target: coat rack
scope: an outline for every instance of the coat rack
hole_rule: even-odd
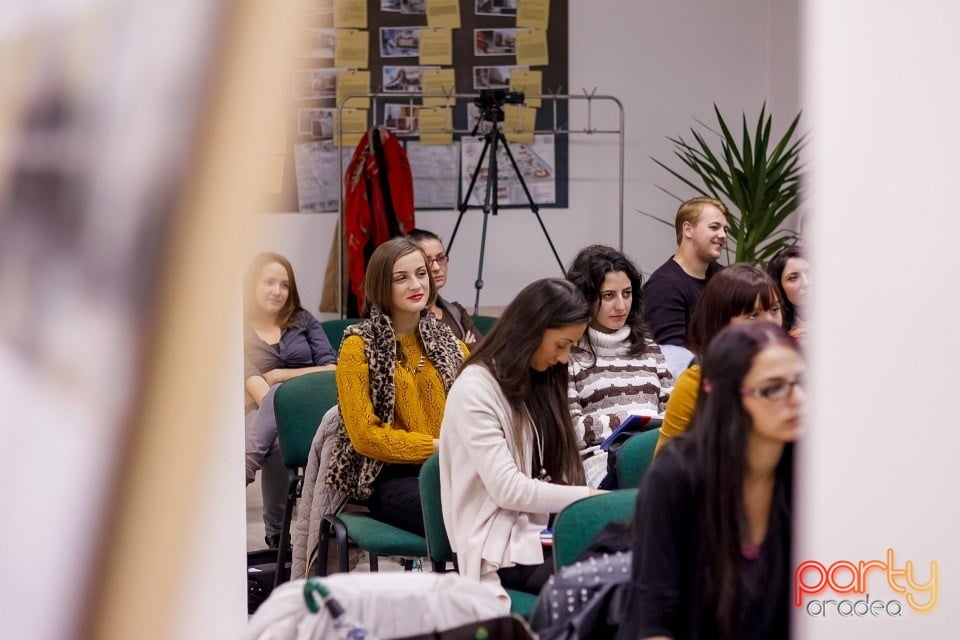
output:
[[[597,95],[595,89],[589,93],[584,89],[582,94],[560,94],[526,95],[527,99],[533,98],[542,100],[540,111],[550,113],[550,127],[533,129],[533,134],[590,136],[595,135],[617,135],[618,142],[618,249],[623,251],[624,225],[624,185],[625,121],[623,103],[613,95]],[[351,101],[370,100],[367,128],[385,124],[377,120],[378,101],[383,100],[393,104],[401,103],[400,96],[390,92],[371,92],[345,96],[337,107],[335,136],[338,148],[343,148],[343,110],[350,107]],[[343,162],[342,154],[338,154],[338,182],[339,240],[336,244],[338,250],[337,261],[337,291],[338,311],[342,318],[346,313],[346,289],[344,277],[345,236]],[[558,108],[561,102],[586,102],[585,122],[582,127],[560,126]],[[593,123],[593,105],[595,101],[612,102],[617,108],[620,125],[616,128],[596,128]],[[418,102],[423,98],[443,98],[456,101],[465,100],[473,101],[480,94],[474,93],[410,94],[406,99],[411,108],[423,106]],[[469,136],[473,131],[472,127],[463,129],[454,127],[439,132]],[[416,139],[418,134],[396,136],[402,139]],[[504,122],[504,131],[510,131],[508,122]],[[567,119],[572,118],[567,108]]]

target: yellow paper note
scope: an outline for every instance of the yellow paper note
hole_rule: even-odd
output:
[[[365,109],[343,109],[342,111],[334,113],[334,144],[346,147],[355,147],[366,132],[367,128],[367,119],[368,111]],[[342,138],[340,128],[342,125]],[[339,114],[341,119],[336,118]]]
[[[535,29],[546,30],[548,26],[549,14],[549,0],[518,0],[516,19],[516,26]]]
[[[431,94],[440,95],[449,95],[455,93],[455,80],[454,71],[451,67],[447,69],[424,70],[421,79],[423,94],[423,104],[427,106],[454,106],[455,98],[431,97],[427,97]]]
[[[419,128],[421,145],[439,145],[452,144],[451,120],[450,111],[447,107],[420,107],[419,112]]]
[[[525,104],[530,107],[540,107],[542,100],[538,97],[531,97],[542,95],[542,71],[536,70],[531,71],[527,70],[513,70],[510,77],[509,86],[510,91],[515,92],[522,92],[525,96]]]
[[[451,65],[453,56],[451,28],[442,26],[440,27],[425,27],[420,29],[419,36],[419,64],[424,65]]]
[[[366,0],[334,0],[333,15],[334,13],[334,28],[345,28],[366,29],[368,25],[367,22],[367,5]]]
[[[534,133],[537,110],[534,108],[526,107],[522,105],[508,105],[503,106],[504,116],[502,130],[508,142],[532,144],[534,139]]]
[[[370,92],[371,75],[369,71],[361,71],[352,69],[342,71],[337,74],[336,89],[336,100],[338,107],[348,95],[366,94]],[[370,99],[354,97],[349,100],[344,106],[348,108],[361,109],[368,109],[370,104]]]
[[[516,57],[518,65],[533,66],[544,66],[549,64],[549,59],[547,46],[546,31],[529,29],[517,29],[517,36]]]
[[[449,28],[460,28],[461,24],[460,21],[459,0],[426,0],[426,10],[427,24],[430,26],[445,26]]]
[[[361,69],[366,69],[369,65],[369,35],[367,31],[361,30],[350,30],[338,29],[336,32],[334,54],[334,66]]]

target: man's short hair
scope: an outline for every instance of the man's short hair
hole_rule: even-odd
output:
[[[675,220],[675,225],[677,245],[680,246],[683,235],[683,227],[684,223],[688,222],[693,226],[697,225],[702,214],[703,208],[707,205],[713,205],[721,211],[725,218],[729,216],[727,207],[719,200],[711,197],[700,196],[688,200],[682,203],[677,212]]]

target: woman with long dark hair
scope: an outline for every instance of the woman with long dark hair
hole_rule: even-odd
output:
[[[794,339],[773,323],[759,322],[728,326],[713,339],[703,356],[701,389],[693,428],[661,453],[646,475],[640,489],[634,521],[633,574],[619,638],[691,638],[744,639],[787,638],[789,633],[791,504],[793,444],[800,432],[803,418],[805,365]]]
[[[577,286],[592,308],[593,316],[587,330],[571,354],[568,395],[574,427],[582,454],[588,485],[609,488],[607,479],[602,481],[607,470],[607,454],[598,447],[630,415],[661,416],[674,384],[661,349],[653,340],[643,318],[642,276],[634,264],[621,251],[602,245],[592,245],[580,251],[567,272],[566,278]]]
[[[801,339],[806,333],[806,328],[804,320],[804,310],[808,300],[810,284],[810,265],[802,249],[795,246],[782,249],[769,261],[767,272],[778,286],[783,308],[784,329],[796,338]]]
[[[728,325],[761,320],[772,322],[778,325],[782,323],[780,298],[775,284],[765,272],[757,267],[746,263],[738,263],[725,268],[715,275],[708,283],[691,317],[688,333],[688,344],[698,358],[716,334]],[[668,402],[659,438],[656,447],[657,453],[672,438],[682,434],[691,424],[700,386],[701,367],[696,362],[681,373]]]
[[[277,387],[286,380],[316,371],[335,368],[336,357],[319,320],[302,307],[292,266],[284,256],[269,251],[256,255],[247,270],[244,289],[244,347],[245,359],[244,382],[246,401],[246,484],[254,481],[256,472],[262,468],[261,483],[265,532],[268,546],[275,547],[280,544],[280,532],[289,483],[287,471],[280,459],[273,399]]]
[[[574,285],[562,279],[543,279],[530,284],[519,293],[466,362],[450,391],[440,436],[440,466],[443,515],[453,550],[457,553],[460,574],[483,582],[507,602],[504,587],[537,593],[553,571],[552,559],[544,554],[539,534],[548,524],[548,515],[595,491],[586,486],[567,403],[568,359],[572,346],[579,341],[591,317],[589,306]]]

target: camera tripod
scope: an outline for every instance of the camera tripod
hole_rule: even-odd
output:
[[[500,126],[504,118],[501,100],[491,100],[489,95],[482,91],[481,96],[475,103],[482,109],[482,115],[470,135],[475,136],[482,122],[487,121],[491,123],[490,130],[484,134],[484,143],[477,164],[458,210],[459,215],[447,246],[447,253],[450,253],[464,214],[469,208],[469,200],[482,167],[486,154],[490,152],[485,195],[482,207],[483,217],[477,277],[474,285],[476,290],[473,314],[478,316],[480,294],[483,287],[483,274],[486,236],[489,214],[498,215],[498,174],[497,145],[502,145],[525,195],[531,212],[535,215],[552,252],[562,273],[565,269],[539,213],[539,207],[534,201]],[[523,94],[510,94],[509,102],[514,95],[519,95],[519,102],[523,101]]]

